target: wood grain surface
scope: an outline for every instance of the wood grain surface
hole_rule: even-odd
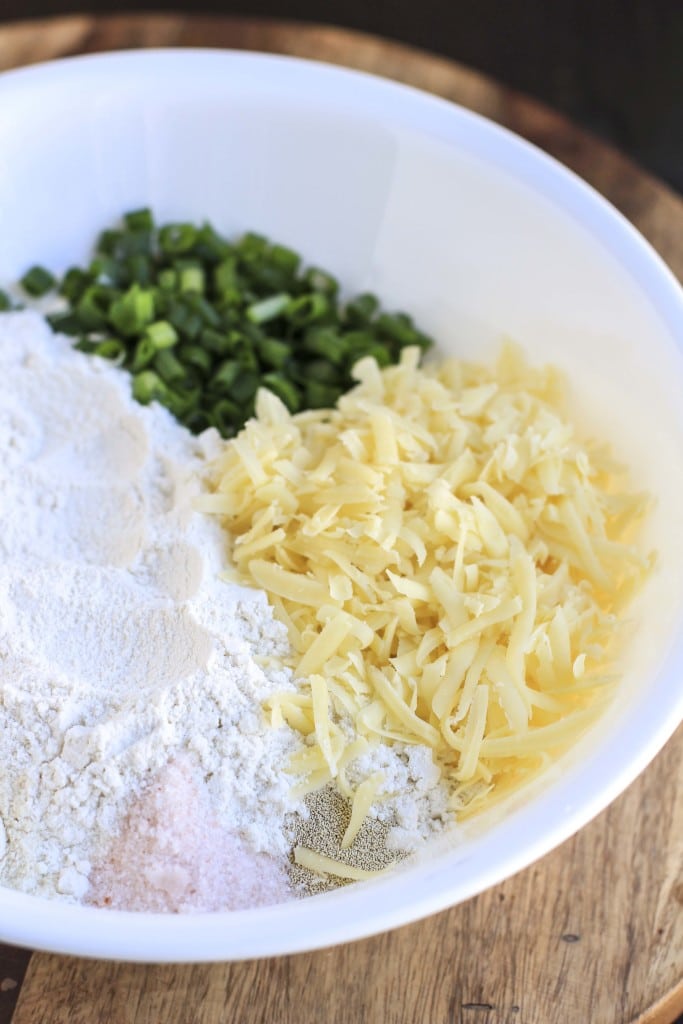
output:
[[[683,727],[635,784],[592,824],[528,870],[465,904],[424,921],[375,938],[325,951],[262,961],[198,966],[144,966],[81,960],[34,953],[22,986],[3,985],[2,979],[20,982],[25,960],[20,952],[0,948],[0,1024],[155,1024],[423,1024],[671,1024],[683,1006]],[[415,85],[477,110],[533,141],[577,171],[622,210],[651,241],[679,277],[683,277],[683,200],[620,155],[543,107],[451,62],[396,44],[344,30],[251,20],[147,15],[97,18],[79,17],[11,25],[0,29],[0,69],[82,52],[146,46],[199,45],[244,48],[315,58],[366,70]],[[21,989],[12,1017],[9,999]]]

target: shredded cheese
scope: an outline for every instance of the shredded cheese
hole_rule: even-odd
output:
[[[295,863],[319,874],[330,874],[345,879],[356,881],[374,879],[385,873],[387,869],[373,870],[360,868],[331,858],[304,847],[298,846],[294,848],[293,854]]]
[[[385,777],[380,771],[372,775],[360,784],[353,795],[352,806],[350,820],[341,842],[341,849],[348,849],[353,843],[371,807]]]
[[[382,741],[427,744],[452,787],[454,809],[483,806],[540,769],[539,765],[569,746],[602,708],[611,681],[605,670],[610,658],[618,612],[648,571],[652,561],[626,540],[648,506],[643,496],[624,493],[610,455],[593,444],[580,444],[562,414],[557,373],[528,367],[516,348],[507,345],[493,371],[453,359],[435,368],[418,369],[418,352],[406,349],[400,365],[380,370],[370,358],[355,366],[356,388],[340,399],[337,408],[290,415],[274,394],[259,392],[256,416],[224,450],[213,468],[214,492],[203,500],[203,510],[221,516],[234,537],[234,560],[240,577],[265,589],[289,631],[299,692],[278,695],[269,702],[273,723],[286,721],[305,735],[311,747],[293,769],[306,777],[297,791],[306,792],[335,778],[354,801],[344,845],[349,845],[382,785],[376,777],[351,795],[343,768],[355,743]],[[346,867],[299,849],[296,862],[339,874]]]

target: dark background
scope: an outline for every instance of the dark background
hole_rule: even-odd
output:
[[[539,98],[620,147],[652,172],[683,192],[683,0],[316,0],[144,0],[143,4],[123,0],[0,0],[0,20],[83,11],[179,10],[299,19],[341,25],[387,36],[446,55]]]

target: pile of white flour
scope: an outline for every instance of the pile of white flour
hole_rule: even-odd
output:
[[[276,667],[287,646],[285,629],[273,619],[264,594],[226,584],[218,578],[225,562],[225,538],[215,520],[192,512],[204,462],[218,438],[194,438],[160,406],[141,407],[131,399],[128,374],[71,348],[70,340],[53,335],[38,313],[0,314],[0,838],[0,883],[31,893],[76,901],[87,900],[91,872],[105,861],[131,807],[164,767],[181,758],[207,786],[216,828],[237,837],[246,851],[269,854],[286,865],[289,850],[283,829],[288,813],[308,813],[291,801],[287,761],[303,740],[286,727],[271,729],[260,706],[269,693],[293,686],[288,673]],[[410,849],[433,830],[446,802],[429,757],[385,749],[360,771],[361,776],[382,764],[397,797],[381,813],[393,818],[401,848]]]
[[[217,524],[191,511],[203,458],[202,446],[159,405],[143,408],[131,400],[129,375],[71,349],[68,339],[55,337],[36,313],[15,313],[0,317],[0,652],[0,882],[28,892],[81,899],[86,893],[92,861],[105,855],[131,797],[177,752],[187,752],[206,778],[221,825],[243,838],[251,849],[287,858],[282,819],[292,807],[288,794],[292,782],[281,770],[298,741],[289,729],[272,730],[266,723],[259,704],[271,691],[292,685],[286,673],[258,668],[253,656],[280,653],[287,647],[284,629],[272,619],[264,595],[221,583],[225,541]]]

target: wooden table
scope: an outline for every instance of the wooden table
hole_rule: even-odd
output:
[[[683,728],[638,781],[590,826],[531,868],[464,905],[386,935],[326,951],[258,962],[191,966],[140,966],[79,960],[0,947],[0,1024],[237,1024],[578,1024],[670,1024],[683,1008]],[[344,30],[253,20],[166,16],[74,17],[10,25],[0,29],[0,69],[82,52],[147,46],[203,45],[286,53],[351,66],[409,83],[470,107],[520,133],[576,170],[624,212],[660,252],[679,277],[683,277],[683,200],[622,156],[543,107],[471,71],[407,47]]]

